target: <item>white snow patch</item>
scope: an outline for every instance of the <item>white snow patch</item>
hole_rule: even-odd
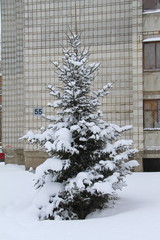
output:
[[[160,41],[160,37],[154,37],[152,38],[147,38],[142,41],[144,42],[151,42]]]
[[[125,164],[125,165],[127,168],[131,168],[132,170],[132,168],[137,167],[139,166],[138,162],[135,160],[130,160],[130,161]]]
[[[155,131],[160,130],[160,128],[144,128],[144,130],[149,131]]]
[[[53,150],[54,151],[64,151],[73,153],[78,151],[76,150],[78,149],[76,149],[72,147],[71,146],[72,138],[72,134],[70,130],[64,127],[60,129],[58,129],[58,130],[54,132],[54,140],[53,144],[49,139],[44,145],[44,146],[47,152],[49,152]]]
[[[63,161],[55,157],[52,158],[50,158],[46,160],[43,164],[39,165],[36,169],[36,176],[38,177],[40,175],[45,174],[43,173],[49,169],[53,170],[54,171],[61,171],[63,166],[62,162]]]
[[[39,165],[36,169],[36,176],[35,180],[37,181],[39,179],[46,173],[51,170],[51,171],[56,172],[61,171],[64,167],[64,169],[68,168],[70,164],[70,160],[68,159],[62,160],[57,157],[52,157],[54,158],[50,158],[46,160],[43,164]],[[52,181],[52,178],[51,180],[49,174],[48,176],[48,182]]]
[[[24,170],[24,166],[10,165],[4,165],[4,163],[0,163],[0,190],[1,194],[0,203],[0,239],[5,240],[33,240],[38,239],[43,240],[50,239],[53,235],[55,239],[62,240],[88,240],[88,238],[93,240],[104,239],[107,237],[113,240],[136,240],[144,240],[159,239],[160,234],[159,221],[160,203],[159,205],[160,193],[160,172],[152,173],[134,173],[130,176],[127,176],[127,180],[128,186],[117,194],[121,197],[115,203],[114,208],[105,209],[101,211],[97,211],[93,214],[89,215],[86,220],[68,221],[39,221],[36,217],[36,209],[32,207],[33,201],[40,201],[35,198],[34,181],[33,183],[34,174]],[[60,190],[62,186],[57,186],[53,187],[55,192]]]
[[[88,173],[86,172],[80,172],[75,178],[71,179],[68,185],[66,185],[65,189],[69,191],[71,189],[75,187],[79,187],[77,188],[82,189],[85,187],[84,182],[85,179],[88,179]]]
[[[145,146],[145,150],[160,150],[160,146]]]
[[[91,132],[93,132],[93,134],[99,133],[98,134],[102,131],[101,130],[98,126],[94,125],[95,126],[90,127]]]
[[[34,135],[36,135],[32,132],[34,131],[29,130],[31,131],[29,131],[22,137],[18,139],[21,140],[27,139],[29,142],[32,138],[33,140]]]
[[[70,61],[68,62],[74,65],[79,67],[83,65],[84,63],[84,61],[79,61],[71,59],[67,60]]]
[[[42,189],[35,190],[37,191],[37,193],[34,198],[32,204],[37,207],[39,208],[39,207],[43,206],[48,205],[48,199],[53,196],[54,196],[58,193],[63,190],[63,185],[59,183],[55,182],[52,182],[45,184]]]
[[[104,181],[103,182],[101,181],[97,182],[93,185],[93,189],[103,194],[112,194],[116,191],[113,188],[113,184],[118,182],[119,173],[118,175],[118,173],[114,173],[113,175],[109,177]]]
[[[66,128],[61,128],[63,129],[59,129],[57,132],[56,130],[55,137],[56,139],[61,141],[61,140],[71,143],[71,134],[70,130]]]
[[[160,9],[155,9],[157,10],[146,10],[142,13],[145,14],[149,14],[160,13]]]

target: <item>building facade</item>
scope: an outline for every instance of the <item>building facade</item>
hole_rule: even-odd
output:
[[[138,149],[139,153],[136,157],[139,161],[140,165],[138,171],[146,170],[152,166],[160,169],[160,76],[159,72],[160,68],[160,4],[158,0],[75,0],[2,0],[2,64],[3,86],[3,106],[2,129],[2,143],[6,158],[6,163],[12,163],[25,164],[27,169],[30,167],[35,167],[45,159],[46,155],[35,146],[31,146],[18,140],[29,130],[35,130],[39,129],[46,124],[45,120],[39,115],[42,113],[48,115],[52,114],[47,106],[48,102],[51,98],[45,88],[45,83],[52,83],[55,87],[59,86],[56,73],[54,71],[54,67],[51,61],[62,61],[62,46],[67,47],[66,34],[68,34],[70,29],[81,33],[81,41],[83,46],[90,47],[90,62],[100,62],[101,66],[97,77],[94,83],[94,88],[99,89],[108,82],[112,82],[113,86],[110,95],[102,100],[102,108],[104,119],[109,122],[113,122],[121,126],[126,125],[133,125],[132,131],[124,137],[134,140],[134,147]]]
[[[1,35],[0,38],[0,153],[2,149],[1,143],[2,145],[2,78],[1,63]],[[0,15],[0,22],[1,20],[1,13]],[[1,22],[0,24],[0,30],[1,28]],[[0,2],[0,6],[1,8],[1,4]]]

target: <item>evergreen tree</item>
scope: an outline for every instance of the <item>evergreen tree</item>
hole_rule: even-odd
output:
[[[137,161],[131,160],[136,150],[131,148],[132,144],[132,140],[121,140],[121,134],[125,131],[129,130],[131,126],[120,127],[114,124],[108,123],[102,120],[102,115],[99,109],[100,105],[99,98],[108,94],[108,90],[113,85],[109,83],[98,91],[91,91],[91,87],[100,64],[88,64],[89,52],[85,49],[81,50],[80,41],[78,35],[71,34],[68,38],[70,49],[63,49],[63,65],[53,62],[58,72],[58,80],[63,83],[61,91],[57,91],[52,85],[48,85],[49,93],[54,96],[54,101],[47,105],[56,110],[56,116],[45,117],[51,122],[41,134],[36,134],[30,131],[22,138],[28,140],[28,142],[37,144],[43,148],[48,153],[49,157],[45,162],[36,169],[36,188],[39,189],[39,199],[43,196],[43,200],[39,204],[39,219],[83,219],[90,213],[97,209],[103,209],[112,200],[116,198],[116,190],[122,188],[125,184],[124,179],[126,175],[130,173],[131,168],[137,165]],[[44,194],[46,197],[44,201]]]

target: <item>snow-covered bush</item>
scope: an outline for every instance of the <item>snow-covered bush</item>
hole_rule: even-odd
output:
[[[57,112],[56,116],[52,116],[46,117],[50,122],[47,128],[40,134],[36,134],[30,131],[22,138],[28,140],[28,142],[37,144],[48,153],[49,158],[36,169],[36,183],[35,185],[38,190],[38,197],[39,219],[60,219],[64,220],[71,219],[84,219],[88,214],[97,209],[101,209],[107,206],[110,201],[116,198],[116,190],[121,189],[125,184],[124,178],[134,166],[137,166],[137,162],[131,159],[137,150],[131,148],[132,144],[132,140],[120,140],[121,134],[125,131],[129,130],[131,126],[120,127],[114,124],[108,123],[102,120],[102,115],[99,109],[100,107],[99,98],[108,94],[108,89],[112,87],[111,82],[98,91],[91,91],[91,86],[98,70],[100,64],[89,64],[88,61],[89,52],[85,49],[81,50],[80,43],[78,35],[71,34],[68,38],[70,45],[70,49],[63,49],[63,65],[53,62],[58,72],[58,80],[64,84],[60,91],[56,90],[50,83],[48,87],[50,94],[54,96],[54,101],[47,105],[51,107]]]

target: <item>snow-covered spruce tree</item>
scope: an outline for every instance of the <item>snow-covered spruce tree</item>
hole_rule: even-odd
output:
[[[108,90],[113,85],[109,83],[100,90],[96,92],[91,90],[91,86],[98,70],[100,64],[88,64],[88,59],[89,53],[86,49],[81,50],[80,43],[78,35],[71,34],[68,38],[71,49],[63,49],[63,64],[61,65],[55,61],[54,64],[58,72],[58,80],[63,83],[63,88],[58,92],[52,85],[48,85],[48,89],[50,90],[50,94],[54,96],[54,102],[47,104],[58,112],[55,116],[46,117],[50,122],[47,128],[40,134],[35,134],[30,131],[22,138],[28,140],[28,142],[37,144],[44,149],[48,153],[49,157],[45,162],[36,169],[36,182],[35,186],[39,189],[39,198],[43,197],[43,201],[39,200],[39,219],[60,219],[64,220],[71,219],[83,219],[90,213],[97,209],[101,209],[107,206],[108,202],[116,198],[116,190],[121,188],[125,185],[124,178],[130,172],[131,168],[137,165],[136,161],[130,159],[137,150],[131,148],[132,140],[120,140],[121,134],[125,131],[129,130],[131,126],[120,127],[114,124],[107,123],[102,120],[102,115],[99,109],[100,105],[98,98],[108,94]],[[44,201],[44,194],[46,194]]]

